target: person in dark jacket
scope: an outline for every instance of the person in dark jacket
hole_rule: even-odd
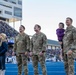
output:
[[[0,35],[0,75],[5,75],[5,54],[8,48],[8,45],[6,39],[6,34],[2,33]]]
[[[59,25],[59,27],[56,31],[56,35],[57,33],[58,40],[61,45],[62,50],[63,48],[63,40],[62,42],[64,35],[65,31],[64,27],[64,23],[60,22]]]

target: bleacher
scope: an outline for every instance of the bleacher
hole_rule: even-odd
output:
[[[0,21],[0,33],[5,33],[6,34],[8,38],[13,37],[14,37],[19,33],[7,23],[4,21]]]
[[[63,62],[46,62],[47,74],[48,75],[66,75],[64,68],[64,66]],[[18,71],[17,69],[17,65],[15,64],[6,64],[6,75],[17,75]],[[28,68],[29,74],[27,75],[34,75],[33,67],[32,63],[28,63]],[[39,75],[42,75],[42,71],[39,63],[39,69],[38,67],[39,71]],[[76,63],[75,62],[75,67],[76,67]],[[23,75],[24,75],[23,71],[22,74]],[[75,69],[76,72],[76,68]],[[76,75],[76,73],[74,74]]]

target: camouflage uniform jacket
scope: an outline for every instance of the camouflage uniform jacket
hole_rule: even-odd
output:
[[[15,39],[14,50],[14,52],[19,53],[24,53],[30,49],[30,39],[28,35],[24,33],[22,35],[20,34],[17,35]]]
[[[31,39],[31,51],[36,55],[40,54],[38,53],[41,52],[45,52],[46,50],[47,43],[47,39],[46,35],[41,32],[38,34],[34,34]]]
[[[63,48],[65,53],[67,53],[68,50],[76,50],[76,28],[72,26],[70,26],[66,28],[65,34],[63,40],[63,47],[65,48]]]

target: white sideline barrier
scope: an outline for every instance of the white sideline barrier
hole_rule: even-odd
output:
[[[16,56],[11,56],[13,57],[6,57],[6,61],[5,59],[6,63],[11,63],[16,64],[17,63],[16,58]]]

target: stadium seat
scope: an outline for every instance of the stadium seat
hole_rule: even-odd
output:
[[[46,62],[47,74],[48,75],[67,75],[65,73],[64,66],[63,62]],[[6,75],[17,75],[18,71],[17,64],[6,64]],[[34,75],[34,72],[32,63],[28,63],[28,65],[29,75]],[[39,65],[38,70],[39,68],[39,74],[42,75],[42,71],[39,63],[38,67]],[[24,73],[21,74],[24,75]],[[76,72],[76,67],[75,69]],[[76,66],[76,62],[75,65]],[[75,75],[76,75],[76,74],[75,73]]]

